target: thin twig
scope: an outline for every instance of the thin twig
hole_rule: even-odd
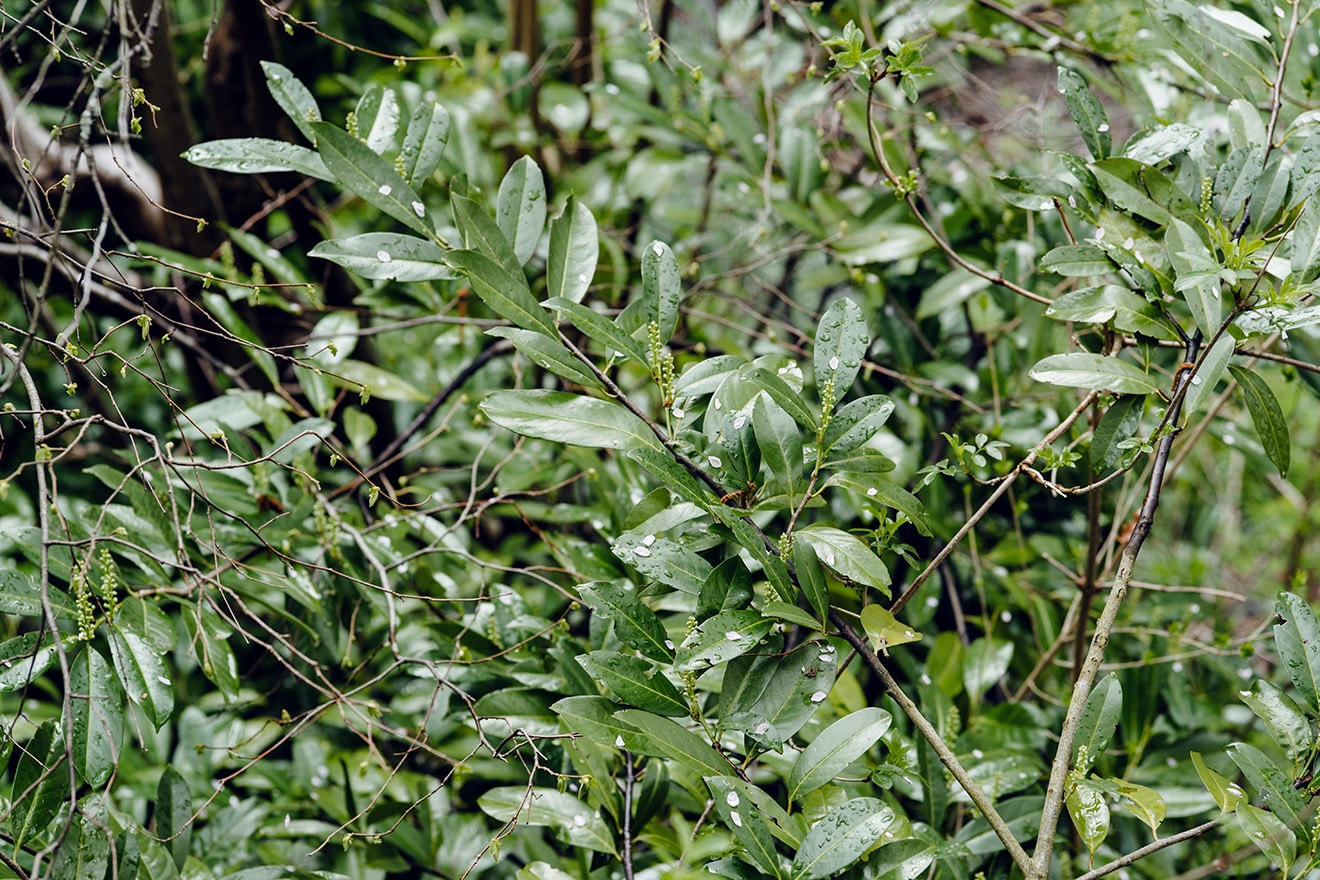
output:
[[[1156,840],[1113,861],[1079,876],[1075,880],[1096,880],[1132,864],[1145,857],[1172,845],[1200,836],[1218,825],[1218,821],[1208,821],[1168,837]]]

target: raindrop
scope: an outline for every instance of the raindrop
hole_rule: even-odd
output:
[[[726,639],[732,642],[736,642],[741,640],[743,636],[740,632],[736,631],[727,631],[726,634]]]
[[[387,184],[379,186],[378,192],[382,195],[386,196],[390,195],[392,191],[392,187]]]
[[[388,252],[384,250],[377,251],[377,258],[380,262],[385,263],[391,262],[392,258]]]
[[[839,360],[837,356],[830,358],[829,364],[830,370],[837,370],[839,367]]]
[[[648,557],[651,555],[651,551],[646,546],[639,546],[632,549],[635,555],[643,557]]]
[[[709,465],[713,468],[718,469],[722,468],[722,461],[719,457],[713,456],[708,456],[708,461]]]
[[[877,495],[877,489],[874,487],[868,489],[866,494],[870,497],[873,497]]]
[[[583,827],[588,823],[585,817],[581,815],[575,815],[573,819],[573,823],[575,827]]]
[[[652,534],[648,534],[643,540],[643,544],[648,547],[652,546],[656,539],[656,535]]]
[[[425,217],[425,206],[419,201],[414,201],[410,203],[412,209],[419,218]]]
[[[737,807],[740,803],[740,799],[737,793],[731,791],[726,794],[726,801],[730,807]]]
[[[823,691],[817,691],[811,695],[810,699],[812,703],[819,703],[825,700],[827,696],[827,693]]]
[[[736,827],[742,827],[742,819],[737,811],[732,811],[730,815],[731,820]]]
[[[582,284],[588,283],[589,279],[585,273],[579,274],[577,279],[580,283],[584,283]]]
[[[663,247],[658,241],[652,244],[652,249],[655,255],[660,256],[663,252]]]

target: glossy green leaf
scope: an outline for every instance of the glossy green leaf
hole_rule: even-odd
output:
[[[488,335],[510,340],[518,350],[536,364],[556,375],[589,389],[602,390],[603,386],[598,378],[557,339],[536,331],[517,327],[495,327],[486,331]]]
[[[597,223],[591,211],[571,195],[562,214],[551,223],[546,274],[547,296],[551,299],[559,298],[579,304],[585,295],[595,274],[599,252]]]
[[[1203,356],[1185,394],[1183,412],[1188,418],[1198,413],[1210,399],[1222,376],[1229,364],[1235,351],[1235,342],[1230,334],[1224,334]]]
[[[869,466],[863,468],[857,457],[839,458],[827,458],[827,464],[841,468],[850,467],[855,473],[844,471],[830,478],[828,483],[845,486],[863,495],[869,502],[893,509],[904,515],[922,535],[928,536],[932,534],[923,503],[907,490],[874,476],[860,476],[858,472],[872,472]]]
[[[706,740],[673,720],[640,710],[630,709],[616,712],[616,718],[642,732],[656,750],[652,754],[658,754],[692,770],[702,776],[718,776],[728,774],[732,768],[729,762],[713,749]]]
[[[411,186],[418,187],[432,175],[438,166],[447,144],[450,127],[450,117],[448,111],[441,105],[422,101],[415,109],[409,121],[399,156],[402,176]]]
[[[790,803],[798,803],[802,797],[830,782],[852,763],[864,755],[890,727],[892,719],[889,713],[877,707],[866,707],[840,718],[820,733],[798,757],[794,764],[788,780],[788,795]]]
[[[62,810],[67,810],[70,790],[69,769],[65,759],[65,744],[56,722],[52,720],[42,724],[18,753],[18,759],[13,772],[13,784],[10,794],[11,811],[8,828],[16,847],[30,840],[47,826]]]
[[[1234,809],[1240,800],[1244,798],[1245,794],[1241,787],[1206,765],[1202,757],[1198,752],[1192,751],[1190,757],[1196,772],[1222,812],[1227,812]]]
[[[201,664],[203,673],[219,690],[227,698],[238,697],[241,685],[238,674],[236,658],[228,642],[231,631],[216,612],[209,607],[204,606],[199,609],[194,606],[188,608],[184,616],[185,623],[194,637],[191,644]]]
[[[361,141],[329,123],[317,122],[312,124],[316,133],[318,150],[327,167],[337,182],[379,210],[424,236],[431,237],[433,229],[424,205],[417,193],[397,173],[392,163],[384,159]]]
[[[766,616],[798,625],[810,630],[821,630],[821,622],[808,612],[799,606],[780,601],[769,601],[760,606],[761,612]]]
[[[496,220],[505,239],[511,244],[518,263],[524,265],[534,252],[544,229],[547,214],[546,193],[543,175],[539,167],[529,156],[523,156],[513,163],[501,182],[497,198]]]
[[[816,332],[813,362],[818,395],[826,385],[832,386],[835,401],[844,398],[851,388],[870,344],[870,337],[861,308],[849,298],[841,298],[834,300],[821,318]]]
[[[181,155],[189,162],[200,167],[233,173],[256,174],[295,172],[317,179],[334,182],[335,178],[318,153],[308,148],[282,141],[254,137],[249,138],[219,139],[202,143],[189,148]]]
[[[1304,599],[1294,593],[1280,592],[1274,608],[1280,622],[1273,625],[1274,645],[1283,668],[1297,689],[1302,708],[1313,718],[1320,715],[1320,620]]]
[[[1270,158],[1250,198],[1251,222],[1248,230],[1257,235],[1261,235],[1277,223],[1286,204],[1291,181],[1292,168],[1279,153],[1274,153]]]
[[[1287,875],[1297,856],[1297,842],[1295,833],[1287,823],[1274,814],[1254,806],[1244,800],[1236,805],[1235,812],[1239,826],[1251,842],[1257,846],[1269,859],[1274,866]]]
[[[186,779],[172,766],[166,766],[158,781],[154,809],[155,819],[154,830],[156,835],[172,854],[177,867],[182,868],[189,854],[192,834],[193,812],[192,800]]]
[[[804,473],[803,440],[799,427],[787,413],[767,397],[758,397],[753,407],[752,421],[757,444],[763,459],[772,477],[787,496],[789,507],[797,507],[806,488]]]
[[[643,249],[641,267],[644,303],[644,320],[656,323],[659,329],[659,339],[667,343],[675,331],[679,315],[679,306],[682,294],[679,272],[675,256],[669,246],[659,241],[653,241]]]
[[[755,648],[773,627],[774,622],[753,610],[735,610],[720,613],[699,624],[677,649],[674,664],[677,670],[701,670],[707,667],[716,666]]]
[[[1197,327],[1206,338],[1211,338],[1217,331],[1222,318],[1221,281],[1216,275],[1205,274],[1219,265],[1193,227],[1175,217],[1170,223],[1166,232],[1165,243],[1170,262],[1178,278],[1178,288],[1183,294]]]
[[[571,733],[580,734],[602,746],[624,749],[640,754],[658,754],[648,739],[633,726],[615,718],[618,705],[605,697],[583,695],[563,698],[551,705],[550,709],[560,717],[564,729]]]
[[[959,756],[960,760],[967,769],[970,777],[991,800],[997,800],[1031,786],[1041,778],[1044,770],[1040,756],[1036,752],[1005,749],[997,749],[990,751],[980,750]],[[955,784],[949,796],[950,803],[971,804],[971,798],[961,786]]]
[[[1014,642],[981,638],[971,643],[966,649],[963,670],[965,688],[974,698],[978,698],[1000,681],[1007,672],[1014,653]]]
[[[689,713],[688,703],[677,690],[649,661],[611,651],[594,651],[589,654],[579,655],[578,661],[588,673],[623,701],[644,710],[667,716],[686,717]]]
[[[836,410],[825,429],[821,445],[823,451],[837,455],[854,450],[868,442],[885,423],[894,410],[894,402],[886,395],[869,395],[849,402]]]
[[[0,692],[11,692],[27,687],[53,665],[58,658],[58,647],[48,633],[29,632],[0,643]]]
[[[60,841],[52,859],[48,876],[52,880],[86,880],[106,877],[110,867],[111,847],[110,832],[102,818],[78,812],[72,818],[67,832]]]
[[[1087,323],[1106,323],[1112,321],[1118,329],[1161,338],[1175,338],[1176,334],[1167,319],[1142,295],[1119,285],[1102,285],[1068,292],[1056,298],[1046,310],[1046,315],[1057,320]]]
[[[562,392],[534,389],[496,392],[481,402],[480,409],[490,420],[503,427],[525,436],[584,447],[622,449],[639,446],[659,447],[659,441],[644,423],[618,403]]]
[[[1291,235],[1291,244],[1286,253],[1290,262],[1290,278],[1294,284],[1305,284],[1320,278],[1320,199],[1312,198],[1304,206],[1293,228]]]
[[[799,393],[778,374],[760,366],[751,365],[734,381],[749,381],[749,400],[758,388],[766,394],[799,425],[804,427],[814,434],[818,428],[818,420],[815,414],[803,401]]]
[[[1264,680],[1257,680],[1250,690],[1239,692],[1242,699],[1263,723],[1273,739],[1293,765],[1291,772],[1293,776],[1300,776],[1316,745],[1316,732],[1315,725],[1288,694],[1272,683]]]
[[[1178,154],[1192,152],[1206,140],[1206,133],[1201,127],[1180,123],[1172,123],[1155,127],[1133,136],[1123,148],[1123,156],[1148,165],[1155,165]]]
[[[1095,685],[1088,697],[1079,720],[1077,733],[1074,740],[1072,756],[1075,765],[1085,773],[1108,747],[1116,730],[1122,710],[1123,697],[1122,688],[1116,675],[1111,672],[1102,677]],[[1080,757],[1084,748],[1086,757],[1084,765]]]
[[[1067,277],[1086,277],[1103,275],[1115,272],[1115,267],[1104,250],[1093,245],[1065,245],[1054,248],[1043,257],[1039,267]]]
[[[1082,841],[1087,847],[1092,856],[1103,843],[1110,827],[1110,812],[1102,792],[1084,780],[1077,780],[1067,794],[1065,801],[1069,815]]]
[[[261,61],[260,65],[266,77],[268,90],[276,102],[305,137],[315,145],[316,134],[312,124],[321,121],[320,110],[312,93],[287,67],[271,61]]]
[[[365,390],[367,395],[385,400],[423,403],[429,400],[429,396],[398,375],[373,364],[353,359],[347,359],[335,366],[330,377],[331,381],[357,391]]]
[[[927,873],[936,856],[936,847],[931,841],[914,838],[906,838],[883,845],[869,857],[866,864],[867,870],[879,877],[891,876],[897,880],[913,880]]]
[[[695,551],[681,542],[654,534],[642,535],[632,533],[622,537],[611,545],[611,551],[620,559],[654,580],[697,597],[712,575],[714,567]]]
[[[1210,5],[1198,6],[1184,0],[1149,0],[1148,6],[1159,35],[1189,64],[1228,96],[1254,100],[1253,85],[1270,81],[1265,68],[1266,62],[1258,46],[1240,30],[1225,25],[1213,14],[1221,11]]]
[[[1030,376],[1035,380],[1061,386],[1074,387],[1125,394],[1149,395],[1160,391],[1156,380],[1148,374],[1125,360],[1083,352],[1072,352],[1045,357],[1030,370]]]
[[[523,328],[544,333],[558,339],[558,331],[554,323],[530,291],[520,269],[517,275],[508,273],[503,267],[485,254],[472,250],[447,251],[445,259],[449,265],[468,276],[476,293],[489,308],[499,316]]]
[[[1282,820],[1290,825],[1295,825],[1306,807],[1302,793],[1294,786],[1294,779],[1287,770],[1259,749],[1247,743],[1235,742],[1226,747],[1225,752],[1243,773],[1254,801],[1267,807]]]
[[[142,708],[158,730],[171,719],[175,703],[174,688],[164,663],[152,644],[135,633],[120,629],[111,631],[109,638],[112,660],[121,684],[130,700]]]
[[[375,83],[371,83],[366,86],[357,103],[354,113],[361,135],[361,139],[372,152],[379,154],[392,144],[400,122],[400,109],[396,93],[393,89]]]
[[[817,524],[813,524],[798,531],[795,539],[808,541],[820,560],[839,576],[879,590],[885,597],[889,597],[890,574],[884,564],[861,538],[833,527]]]
[[[556,311],[574,326],[588,337],[605,346],[609,353],[608,357],[625,356],[634,362],[643,366],[647,366],[647,354],[638,342],[627,334],[612,321],[589,308],[564,297],[558,297],[546,301],[543,305]]]
[[[773,837],[766,819],[756,805],[745,800],[738,777],[724,776],[707,776],[705,781],[711,792],[714,810],[751,862],[761,871],[773,877],[779,878],[783,876]]]
[[[1235,225],[1244,210],[1248,208],[1247,201],[1251,196],[1263,171],[1264,151],[1260,144],[1234,149],[1220,166],[1214,184],[1214,206],[1221,220],[1226,224]]]
[[[884,653],[889,648],[921,640],[923,636],[908,626],[898,621],[890,611],[878,605],[873,604],[863,607],[860,616],[860,621],[873,651]]]
[[[1057,202],[1066,203],[1069,197],[1073,195],[1073,188],[1064,181],[1054,178],[1029,176],[1025,177],[1004,176],[992,178],[992,183],[997,194],[1008,203],[1025,210],[1042,211],[1053,210]]]
[[[720,696],[720,721],[724,727],[742,731],[771,748],[777,749],[804,726],[828,696],[835,680],[838,652],[834,645],[826,641],[810,641],[787,653],[764,650],[736,658],[727,665]]]
[[[98,650],[88,644],[76,657],[70,659],[70,696],[72,704],[72,758],[79,777],[92,788],[99,788],[108,780],[116,765],[124,734],[124,708],[121,695],[116,687],[112,670]]]
[[[1151,829],[1153,835],[1158,837],[1158,829],[1167,814],[1167,806],[1164,798],[1159,793],[1148,787],[1121,780],[1114,780],[1117,793],[1121,796],[1123,805]]]
[[[1103,107],[1098,100],[1089,90],[1080,74],[1068,68],[1060,67],[1058,71],[1058,88],[1065,98],[1068,109],[1090,153],[1097,160],[1108,158],[1112,147],[1112,137],[1109,124]]]
[[[522,264],[518,259],[512,244],[497,221],[478,203],[464,194],[453,192],[450,201],[455,224],[459,228],[464,248],[480,253],[499,267],[515,283],[520,282],[521,287],[527,286]]]
[[[1279,470],[1281,475],[1286,476],[1290,463],[1290,441],[1289,428],[1278,402],[1268,384],[1254,372],[1231,364],[1228,369],[1238,384],[1265,452]]]
[[[334,239],[320,242],[308,251],[308,256],[322,258],[341,266],[360,276],[371,279],[386,279],[407,282],[449,279],[456,277],[455,273],[445,262],[446,251],[430,240],[394,233],[367,233],[345,239]]]
[[[506,786],[489,790],[478,798],[478,806],[488,815],[500,822],[516,821],[520,825],[551,827],[558,838],[571,845],[598,852],[617,855],[612,836],[604,821],[590,805],[574,796],[551,788],[519,786]]]
[[[752,783],[732,775],[719,776],[706,779],[709,785],[711,779],[718,778],[724,791],[726,805],[759,814],[765,820],[767,828],[774,837],[795,850],[801,845],[805,824],[800,815],[791,815],[769,794]],[[731,791],[738,796],[739,804],[730,804],[728,795]]]
[[[818,621],[825,622],[830,604],[828,585],[824,571],[812,545],[807,541],[795,541],[791,553],[799,585],[806,600],[816,614]]]
[[[831,808],[811,827],[794,859],[792,877],[796,880],[820,880],[851,866],[870,850],[895,819],[895,811],[882,801],[874,798],[863,797],[850,800]]]
[[[1170,207],[1155,197],[1152,191],[1152,183],[1163,175],[1158,171],[1128,158],[1115,157],[1091,163],[1090,168],[1101,190],[1108,199],[1123,210],[1159,225],[1166,225],[1172,217]]]
[[[1118,445],[1133,436],[1141,421],[1146,398],[1138,395],[1124,395],[1116,398],[1111,406],[1106,409],[1094,431],[1089,452],[1092,467],[1099,472],[1112,467],[1124,451]]]

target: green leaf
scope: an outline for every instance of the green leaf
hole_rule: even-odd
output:
[[[552,705],[551,709],[560,716],[564,729],[572,733],[578,733],[603,746],[614,748],[621,748],[641,754],[657,753],[646,738],[631,725],[625,723],[616,718],[617,705],[607,698],[596,696],[573,696],[561,699]]]
[[[752,421],[758,447],[772,478],[777,480],[788,498],[788,506],[796,508],[805,489],[802,435],[797,425],[789,415],[767,397],[757,397],[753,408]]]
[[[763,391],[785,412],[798,424],[806,428],[813,434],[818,430],[818,418],[806,405],[798,392],[777,374],[761,366],[749,365],[734,381],[748,381],[749,400],[758,390]]]
[[[595,274],[599,253],[599,243],[597,225],[593,212],[571,195],[562,214],[551,223],[546,274],[547,294],[550,299],[561,298],[579,304],[585,295]]]
[[[729,773],[732,768],[729,762],[717,752],[701,737],[672,720],[640,710],[630,709],[616,712],[616,717],[641,732],[657,751],[650,753],[660,755],[692,770],[701,776],[721,776]]]
[[[818,394],[827,384],[833,387],[835,401],[844,398],[852,386],[870,343],[870,337],[862,311],[850,298],[835,299],[821,318],[816,333],[813,363]]]
[[[373,153],[380,154],[392,143],[397,132],[400,116],[400,110],[395,91],[376,83],[370,83],[362,93],[355,108],[355,117],[362,135],[361,139]]]
[[[526,278],[520,261],[511,243],[499,224],[480,204],[463,194],[451,191],[451,207],[455,223],[460,231],[465,248],[480,253],[498,265],[510,278],[521,282],[521,287],[526,287]]]
[[[1183,413],[1187,418],[1195,415],[1212,394],[1235,352],[1235,342],[1230,334],[1226,333],[1201,357],[1200,364],[1191,380],[1191,384],[1184,397]]]
[[[396,374],[370,363],[351,359],[343,361],[334,368],[334,374],[330,377],[332,382],[357,390],[365,388],[370,396],[393,401],[410,401],[418,403],[426,403],[430,397]]]
[[[0,644],[0,692],[11,692],[27,687],[53,665],[58,658],[58,647],[48,633],[28,632]]]
[[[966,649],[963,670],[964,686],[973,699],[978,699],[988,690],[1001,680],[1007,671],[1014,653],[1014,642],[981,638],[970,644]]]
[[[1302,209],[1293,228],[1291,235],[1291,244],[1286,252],[1290,263],[1290,271],[1289,278],[1292,283],[1299,285],[1310,283],[1320,277],[1320,198],[1311,198]],[[1316,176],[1320,180],[1320,172]]]
[[[1214,206],[1221,220],[1226,224],[1231,224],[1249,207],[1247,201],[1251,196],[1263,171],[1264,153],[1262,147],[1258,144],[1234,149],[1219,168],[1214,185]]]
[[[498,193],[496,219],[504,238],[510,242],[519,265],[525,264],[534,252],[544,229],[547,214],[546,193],[543,175],[539,167],[529,156],[524,156],[513,163],[501,182]]]
[[[659,336],[662,342],[668,342],[676,330],[682,293],[679,271],[675,257],[669,246],[659,241],[653,241],[643,249],[641,269],[643,282],[644,320],[648,322],[654,321],[659,326]]]
[[[790,803],[799,803],[801,798],[828,783],[871,748],[890,727],[892,719],[888,712],[876,707],[865,707],[841,718],[822,731],[796,759],[788,780],[788,795]]]
[[[1284,670],[1297,689],[1303,709],[1312,717],[1320,715],[1320,624],[1315,613],[1303,598],[1292,593],[1280,592],[1274,610],[1280,621],[1273,626],[1275,647]]]
[[[1282,155],[1275,153],[1270,158],[1250,198],[1251,222],[1248,231],[1255,235],[1260,236],[1273,227],[1278,221],[1287,201],[1293,167],[1286,163]]]
[[[868,395],[845,404],[835,412],[824,432],[821,447],[823,451],[837,455],[851,451],[866,444],[885,423],[894,410],[894,402],[886,395]]]
[[[260,64],[266,77],[268,90],[276,102],[305,137],[315,145],[317,136],[312,124],[321,121],[322,117],[316,101],[309,89],[285,66],[269,61],[261,61]]]
[[[193,606],[188,608],[183,618],[193,637],[192,644],[197,653],[204,674],[226,698],[234,698],[238,696],[241,686],[238,674],[236,658],[228,642],[231,631],[215,611],[205,606],[198,608]]]
[[[794,860],[792,877],[796,880],[820,880],[853,865],[871,849],[895,820],[894,810],[878,799],[862,797],[850,800],[831,808],[813,825],[803,841]]]
[[[595,651],[588,654],[579,655],[577,659],[586,671],[623,701],[644,710],[667,716],[686,717],[689,713],[689,706],[673,685],[646,660],[610,651]]]
[[[1266,63],[1253,38],[1244,36],[1245,31],[1225,24],[1214,14],[1221,11],[1209,5],[1195,6],[1185,0],[1149,0],[1147,6],[1161,36],[1191,67],[1230,97],[1255,100],[1254,89],[1271,81],[1264,70]]]
[[[450,126],[450,115],[442,105],[425,102],[421,102],[414,111],[410,119],[399,156],[402,177],[411,185],[417,187],[431,176],[439,165],[447,143]]]
[[[1112,147],[1112,138],[1105,111],[1099,101],[1089,90],[1080,74],[1068,68],[1060,67],[1058,71],[1058,89],[1064,96],[1070,113],[1091,155],[1098,160],[1108,158]]]
[[[1093,245],[1063,245],[1050,250],[1041,260],[1040,268],[1068,277],[1087,277],[1107,274],[1113,272],[1115,267],[1104,250]]]
[[[1302,794],[1294,785],[1294,779],[1287,771],[1259,749],[1247,743],[1235,742],[1226,747],[1225,751],[1242,772],[1256,801],[1269,807],[1272,812],[1289,825],[1295,825],[1306,807]]]
[[[1252,371],[1231,364],[1227,369],[1238,383],[1260,440],[1267,455],[1279,470],[1282,476],[1286,476],[1290,463],[1290,439],[1288,427],[1280,407],[1267,383]]]
[[[165,666],[153,645],[133,632],[113,630],[109,637],[112,660],[121,682],[130,700],[141,707],[158,731],[170,720],[174,707],[174,688]]]
[[[587,307],[561,296],[545,301],[544,306],[555,310],[575,327],[593,340],[607,347],[609,351],[625,357],[643,366],[647,366],[648,359],[645,351],[640,344],[621,329],[612,321]]]
[[[445,259],[449,265],[468,276],[476,293],[494,313],[520,327],[544,333],[552,338],[558,339],[557,327],[531,292],[521,271],[513,275],[486,254],[473,250],[447,251]]]
[[[321,242],[308,251],[308,256],[322,258],[341,266],[365,278],[394,280],[405,282],[450,279],[456,277],[454,272],[445,262],[446,251],[430,240],[394,233],[367,233],[344,239],[334,239]]]
[[[488,815],[500,822],[516,821],[520,825],[549,827],[553,829],[557,838],[571,845],[598,852],[617,855],[612,835],[604,821],[590,805],[574,796],[551,788],[519,786],[506,786],[492,789],[478,798],[478,806]]]
[[[813,547],[807,541],[794,541],[792,549],[792,557],[799,585],[808,603],[815,612],[818,621],[823,623],[826,619],[830,603],[825,573]]]
[[[72,712],[71,728],[74,765],[80,778],[89,786],[95,789],[105,784],[115,767],[123,740],[123,703],[109,665],[94,647],[87,645],[70,663],[71,670],[69,683]]]
[[[992,183],[997,194],[1011,205],[1027,210],[1038,211],[1048,211],[1054,209],[1056,202],[1066,203],[1069,197],[1074,195],[1073,187],[1060,179],[1043,177],[1016,177],[1007,176],[992,178]]]
[[[618,403],[563,392],[536,389],[496,392],[485,398],[479,407],[490,421],[524,436],[591,448],[624,449],[641,446],[661,449],[654,433],[638,418]]]
[[[1031,369],[1029,375],[1035,380],[1061,386],[1074,387],[1125,394],[1148,395],[1158,393],[1160,389],[1155,379],[1139,368],[1123,360],[1084,352],[1074,352],[1045,357]]]
[[[674,655],[665,630],[656,614],[638,598],[634,589],[629,584],[610,581],[595,581],[578,586],[578,590],[584,602],[596,612],[605,615],[614,623],[615,633],[621,641],[648,657],[661,662],[671,662]]]
[[[302,146],[264,138],[237,138],[208,141],[191,147],[181,155],[189,162],[200,167],[234,173],[253,174],[296,172],[318,179],[332,182],[336,179],[318,153]]]
[[[513,327],[495,327],[486,331],[487,335],[509,339],[519,351],[535,363],[554,374],[590,389],[602,390],[603,386],[598,378],[593,374],[558,340],[536,331]]]
[[[735,610],[720,613],[699,624],[694,630],[678,647],[674,661],[675,669],[681,671],[694,670],[699,671],[707,667],[719,665],[756,647],[774,626],[774,622],[753,610]]]
[[[111,845],[110,834],[103,816],[99,817],[80,812],[74,815],[67,832],[60,841],[51,862],[49,880],[86,880],[106,877],[110,866],[110,855]]]
[[[166,765],[157,785],[154,809],[155,821],[154,830],[156,835],[170,851],[177,867],[182,868],[189,854],[192,833],[193,809],[191,796],[186,780],[174,767]]]
[[[1251,842],[1257,846],[1286,877],[1298,854],[1295,832],[1277,816],[1270,812],[1253,806],[1245,801],[1241,801],[1236,805],[1235,812],[1239,826]]]
[[[936,856],[936,847],[931,841],[914,838],[907,838],[883,845],[868,858],[866,869],[873,877],[891,877],[895,880],[913,880],[927,873]]]
[[[932,534],[923,503],[907,490],[873,476],[864,477],[844,471],[831,477],[827,484],[842,485],[865,496],[869,501],[897,511],[905,516],[922,535],[928,536]],[[869,467],[864,468],[857,457],[842,459],[831,457],[825,462],[828,466],[842,468],[846,467],[859,472],[872,472]],[[893,466],[884,468],[887,472]]]
[[[1132,136],[1124,147],[1123,156],[1147,165],[1156,165],[1178,154],[1192,152],[1203,143],[1207,134],[1201,127],[1180,123],[1173,123],[1156,127],[1148,131]]]
[[[1155,306],[1139,293],[1117,285],[1102,285],[1069,292],[1055,298],[1044,314],[1057,320],[1087,323],[1106,323],[1112,321],[1117,329],[1165,339],[1177,338],[1170,322]]]
[[[1068,811],[1078,835],[1093,857],[1096,851],[1103,843],[1110,827],[1110,812],[1102,792],[1084,780],[1078,780],[1068,792],[1065,800]]]
[[[864,541],[857,536],[833,527],[816,524],[798,530],[795,540],[806,540],[823,563],[841,577],[877,589],[886,597],[890,596],[890,579],[888,569]]]
[[[765,873],[777,878],[783,876],[768,822],[755,804],[745,801],[741,788],[745,783],[735,777],[725,776],[707,776],[705,781],[711,792],[715,811],[752,863]]]
[[[923,636],[908,626],[898,621],[890,611],[874,604],[863,607],[860,616],[860,620],[872,649],[878,652],[885,652],[889,648],[921,640]]]
[[[70,790],[68,766],[65,762],[65,746],[56,721],[51,720],[42,724],[18,753],[18,760],[13,773],[13,785],[10,796],[12,807],[8,826],[14,845],[19,847],[47,827],[59,812],[67,809]]]
[[[1154,197],[1153,189],[1159,186],[1158,182],[1163,176],[1159,171],[1127,158],[1116,157],[1094,162],[1089,166],[1102,192],[1123,211],[1136,215],[1158,225],[1166,225],[1172,218],[1170,207]]]
[[[315,122],[313,127],[317,135],[318,150],[326,166],[340,184],[374,207],[424,236],[431,237],[434,232],[423,202],[414,190],[398,174],[391,163],[382,158],[361,141],[329,123]]]
[[[1146,397],[1138,395],[1124,395],[1116,398],[1113,403],[1102,415],[1093,434],[1089,452],[1091,465],[1097,472],[1111,468],[1124,451],[1118,445],[1131,437],[1139,426],[1144,410]]]
[[[1241,787],[1207,766],[1198,752],[1193,751],[1189,754],[1198,775],[1222,812],[1227,812],[1235,809],[1238,802],[1244,798],[1245,794]]]
[[[1118,794],[1122,797],[1124,805],[1139,819],[1150,827],[1153,836],[1157,836],[1158,827],[1164,820],[1167,810],[1165,799],[1159,793],[1148,787],[1120,780],[1113,780]]]
[[[1276,743],[1293,764],[1291,776],[1300,776],[1304,767],[1316,745],[1316,727],[1289,695],[1272,683],[1264,680],[1256,680],[1251,690],[1239,692],[1242,699],[1263,723]]]
[[[724,728],[742,731],[775,751],[804,726],[827,697],[835,681],[838,653],[834,645],[826,641],[810,641],[787,653],[764,651],[755,655],[746,654],[729,662],[720,693],[720,722]]]
[[[1112,672],[1107,674],[1094,686],[1083,708],[1073,746],[1072,757],[1081,772],[1085,773],[1108,747],[1116,730],[1122,710],[1123,695],[1121,686],[1116,675]],[[1085,766],[1078,762],[1083,747],[1087,756]]]

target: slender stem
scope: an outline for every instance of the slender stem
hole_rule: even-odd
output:
[[[966,792],[973,803],[986,819],[1015,863],[1026,873],[1032,861],[1005,821],[995,808],[993,802],[958,760],[939,732],[921,712],[914,702],[906,695],[884,665],[879,656],[844,618],[838,611],[830,610],[830,619],[841,635],[856,649],[858,654],[882,683],[887,693],[898,705],[916,729],[931,746],[940,760]]]
[[[1293,0],[1291,5],[1292,11],[1291,19],[1280,54],[1278,67],[1271,93],[1270,108],[1270,115],[1267,127],[1263,161],[1267,161],[1274,146],[1274,137],[1282,104],[1282,94],[1285,72],[1299,24],[1299,0]]]
[[[1218,821],[1208,821],[1165,838],[1159,839],[1102,866],[1080,875],[1076,880],[1096,880],[1134,863],[1143,858],[1167,847],[1200,836],[1218,825]]]
[[[625,751],[623,755],[625,768],[623,792],[624,796],[622,823],[622,863],[625,880],[634,880],[633,857],[632,847],[633,843],[631,816],[633,805],[633,794],[635,777],[633,757],[630,752]]]

